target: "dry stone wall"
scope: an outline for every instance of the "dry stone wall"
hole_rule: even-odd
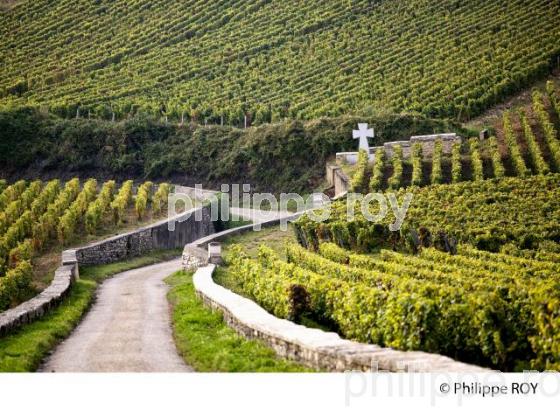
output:
[[[93,265],[111,263],[124,259],[141,255],[154,250],[182,248],[186,244],[214,233],[214,228],[211,220],[209,207],[205,207],[177,216],[171,220],[174,224],[174,229],[170,231],[168,221],[157,223],[130,233],[121,234],[75,250],[78,263],[84,265]]]
[[[77,278],[78,267],[76,263],[69,265],[62,265],[56,271],[52,282],[46,289],[37,296],[19,305],[0,314],[0,336],[8,334],[19,326],[29,323],[42,316],[49,310],[56,306],[66,297],[70,290],[72,284]]]
[[[370,155],[369,159],[370,163],[375,163],[375,152],[380,149],[384,149],[388,158],[392,158],[395,146],[400,145],[403,150],[403,158],[408,159],[411,155],[412,147],[415,143],[419,143],[422,145],[424,157],[431,157],[434,150],[435,143],[439,138],[443,143],[443,154],[450,154],[454,144],[461,143],[462,138],[454,133],[449,133],[445,134],[437,134],[431,135],[413,136],[407,141],[397,141],[387,142],[382,146],[370,147]],[[341,152],[336,154],[337,161],[343,161],[349,164],[355,164],[357,161],[357,152]]]

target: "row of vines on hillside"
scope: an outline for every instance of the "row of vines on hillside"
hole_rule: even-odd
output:
[[[33,271],[31,263],[33,257],[46,249],[52,244],[66,245],[73,242],[83,233],[95,234],[101,226],[114,227],[113,214],[118,216],[117,223],[129,218],[127,213],[133,194],[133,181],[125,181],[114,199],[115,181],[106,181],[99,190],[96,179],[89,179],[81,186],[79,179],[75,178],[62,185],[59,180],[52,180],[44,184],[39,181],[28,182],[23,180],[10,185],[3,183],[0,198],[1,209],[0,214],[0,311],[23,300],[33,293],[32,284]],[[138,219],[146,218],[153,184],[145,181],[138,189],[135,200]],[[171,188],[169,184],[161,183],[152,201],[152,216],[159,216],[166,207]]]

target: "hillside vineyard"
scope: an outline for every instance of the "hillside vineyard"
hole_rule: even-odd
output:
[[[166,205],[171,186],[166,183],[160,183],[154,193],[153,183],[148,181],[139,186],[135,196],[133,190],[133,180],[126,181],[117,189],[116,182],[111,180],[99,185],[96,179],[88,179],[82,186],[78,178],[74,178],[63,184],[57,179],[46,182],[21,180],[9,185],[4,180],[0,180],[0,313],[9,307],[24,300],[34,291],[32,282],[33,272],[32,259],[54,245],[66,246],[83,237],[86,232],[94,236],[102,227],[115,229],[124,223],[128,209],[133,202],[137,220],[143,220],[149,204],[153,215],[160,215]]]
[[[139,111],[160,115],[169,119],[235,125],[264,123],[284,118],[310,119],[382,107],[397,110],[417,110],[429,115],[469,118],[545,75],[558,65],[560,50],[560,2],[548,0],[484,0],[328,1],[324,0],[294,1],[151,1],[64,0],[55,2],[40,0],[20,4],[10,10],[0,12],[0,106],[37,105],[65,117],[83,116],[118,119]]]

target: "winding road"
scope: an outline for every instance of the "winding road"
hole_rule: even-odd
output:
[[[192,371],[178,354],[172,336],[169,307],[166,296],[169,287],[162,280],[181,268],[181,259],[176,259],[171,261],[123,272],[103,282],[98,291],[95,303],[69,338],[63,341],[40,369],[45,372],[187,372]]]
[[[181,268],[181,258],[170,261],[122,272],[104,281],[97,291],[95,303],[81,322],[66,340],[59,345],[39,369],[44,372],[186,372],[193,371],[178,354],[173,340],[169,306],[166,295],[169,287],[162,280]],[[231,208],[231,212],[240,216],[244,219],[251,219],[256,223],[290,215],[284,213],[237,208]]]

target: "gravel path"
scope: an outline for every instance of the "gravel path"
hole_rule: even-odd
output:
[[[96,300],[90,311],[67,339],[58,346],[39,371],[46,372],[188,372],[194,370],[186,365],[177,352],[172,336],[169,307],[166,296],[168,288],[163,279],[181,268],[181,260],[177,259],[172,261],[126,271],[104,281],[97,291]],[[232,208],[231,212],[257,222],[262,222],[291,214],[240,208]]]
[[[60,344],[42,367],[41,371],[48,372],[186,372],[194,370],[187,366],[177,352],[172,336],[169,306],[166,297],[168,288],[163,279],[181,268],[180,259],[123,272],[105,281],[98,290],[96,301],[81,323],[65,341]]]

